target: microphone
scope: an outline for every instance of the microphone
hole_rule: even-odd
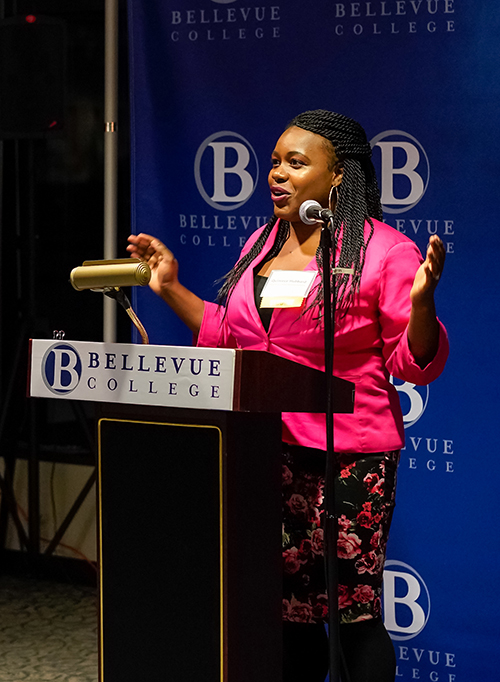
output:
[[[318,222],[327,222],[333,218],[334,214],[331,210],[324,208],[316,200],[307,200],[302,203],[299,209],[299,216],[302,222],[309,225],[312,225]]]
[[[149,265],[139,259],[131,258],[126,259],[86,261],[79,267],[74,268],[70,274],[70,280],[73,287],[79,291],[87,289],[104,290],[127,286],[144,286],[148,284],[151,278],[151,271]]]

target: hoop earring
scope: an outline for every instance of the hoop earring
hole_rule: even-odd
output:
[[[332,186],[329,193],[328,203],[329,209],[333,212],[335,209],[338,199],[338,194],[337,187],[332,185]],[[335,202],[335,206],[332,205],[333,195],[335,194],[334,200]]]

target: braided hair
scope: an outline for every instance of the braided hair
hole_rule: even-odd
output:
[[[371,157],[371,149],[364,130],[359,123],[343,115],[325,110],[315,110],[302,113],[293,119],[286,128],[295,126],[322,136],[332,152],[332,159],[336,159],[343,172],[342,181],[338,188],[338,197],[333,220],[329,225],[334,245],[341,237],[341,246],[337,266],[343,268],[353,268],[353,275],[332,275],[332,289],[335,293],[333,304],[342,317],[346,314],[359,288],[367,247],[374,230],[372,218],[383,220],[379,189]],[[243,273],[262,250],[278,218],[273,216],[249,251],[224,278],[224,282],[218,294],[218,303],[226,303]],[[268,255],[268,259],[275,257],[280,251],[289,236],[290,229],[289,222],[281,219],[275,241]],[[322,307],[323,287],[321,283],[310,307]],[[322,269],[321,251],[319,247],[316,254],[317,268]],[[372,227],[365,241],[364,230],[365,220]]]
[[[268,222],[251,248],[222,279],[223,283],[217,295],[217,302],[221,305],[225,304],[228,300],[234,288],[245,271],[253,260],[259,255],[263,248],[277,221],[277,217],[273,215]],[[269,252],[268,257],[269,260],[278,255],[289,236],[290,228],[288,221],[281,220],[279,226],[275,241]]]

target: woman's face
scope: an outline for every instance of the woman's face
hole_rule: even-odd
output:
[[[326,141],[321,136],[294,126],[285,131],[279,139],[272,155],[272,167],[268,177],[272,200],[275,208],[274,212],[277,217],[288,220],[293,223],[300,223],[299,208],[304,201],[312,199],[317,201],[325,208],[328,204],[328,197],[332,185],[338,185],[342,178],[341,172],[332,170],[336,161],[333,151],[329,151]]]

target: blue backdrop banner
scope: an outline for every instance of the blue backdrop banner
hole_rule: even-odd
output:
[[[155,234],[173,250],[180,264],[180,281],[204,298],[214,300],[217,279],[230,269],[249,235],[273,212],[266,180],[275,141],[293,116],[307,109],[326,108],[345,114],[363,123],[373,147],[386,222],[415,240],[423,251],[430,235],[439,234],[446,246],[448,262],[437,292],[437,306],[450,335],[451,355],[444,376],[426,388],[396,382],[405,416],[407,443],[400,463],[397,503],[385,573],[384,619],[394,641],[398,662],[397,679],[439,682],[482,682],[496,679],[500,665],[497,588],[499,559],[496,479],[499,399],[497,338],[499,333],[496,263],[500,254],[496,212],[499,154],[491,145],[498,136],[500,76],[500,5],[482,0],[380,0],[352,2],[272,0],[129,0],[132,124],[133,230]],[[150,291],[138,291],[136,305],[153,343],[190,344],[191,335]]]

